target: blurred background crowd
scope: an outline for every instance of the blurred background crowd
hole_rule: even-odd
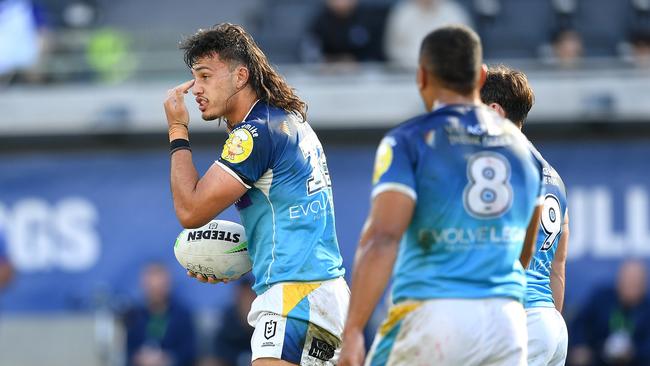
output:
[[[180,10],[173,2],[86,0],[3,0],[0,22],[1,49],[0,72],[3,82],[8,84],[83,81],[117,82],[144,74],[158,74],[183,68],[170,45],[178,42],[180,34],[189,34],[201,24],[207,26],[218,20],[228,20],[245,25],[275,63],[332,63],[336,64],[379,63],[388,68],[414,69],[420,39],[433,28],[448,23],[461,23],[473,27],[482,37],[487,59],[530,59],[546,67],[578,68],[584,62],[607,61],[621,67],[650,67],[650,2],[643,0],[594,0],[590,1],[570,0],[373,0],[336,0],[314,1],[286,0],[263,1],[247,0],[228,3],[191,1]]]
[[[309,106],[308,117],[325,146],[334,187],[339,241],[349,273],[358,234],[367,210],[374,150],[383,132],[408,117],[423,112],[414,81],[418,47],[425,34],[444,23],[463,23],[475,29],[482,39],[487,64],[505,63],[527,72],[537,99],[524,131],[567,182],[571,227],[564,315],[569,326],[569,365],[650,365],[650,304],[647,291],[650,235],[650,0],[190,0],[0,0],[0,365],[32,365],[237,366],[249,364],[251,328],[246,324],[246,314],[254,297],[248,277],[229,285],[207,286],[188,279],[173,257],[172,244],[180,228],[173,214],[168,183],[168,158],[162,102],[167,89],[191,77],[177,48],[179,41],[202,27],[226,21],[243,25]],[[189,99],[194,160],[204,171],[216,157],[226,136],[218,124],[201,122]],[[220,218],[239,222],[232,208]]]

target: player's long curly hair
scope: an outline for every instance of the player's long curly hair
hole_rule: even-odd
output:
[[[242,63],[249,71],[249,83],[260,99],[270,104],[290,112],[297,113],[306,121],[306,103],[301,100],[294,91],[270,64],[267,58],[253,39],[241,26],[228,23],[221,23],[206,30],[202,29],[192,36],[181,42],[180,47],[184,52],[184,60],[188,67],[192,68],[196,61],[202,57],[217,54],[221,60]]]

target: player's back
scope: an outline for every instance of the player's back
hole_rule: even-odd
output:
[[[326,160],[321,144],[311,127],[298,116],[259,101],[252,109],[243,122],[235,126],[226,143],[219,163],[234,173],[250,188],[236,204],[249,239],[249,252],[253,261],[254,289],[259,295],[278,282],[301,282],[327,280],[342,276],[344,272],[335,231],[333,200]]]
[[[530,264],[526,272],[527,283],[525,308],[540,307],[554,307],[554,302],[550,281],[552,265],[562,233],[562,228],[566,218],[567,210],[567,198],[565,186],[561,178],[557,172],[548,162],[544,161],[543,180],[545,193],[544,198],[544,204],[541,216],[535,251]]]
[[[393,299],[398,302],[408,299],[508,297],[522,301],[525,287],[524,271],[518,260],[528,225],[541,193],[541,162],[528,141],[513,124],[484,107],[473,106],[449,105],[408,121],[391,131],[383,140],[378,154],[374,195],[386,189],[401,190],[417,200],[412,221],[403,238],[394,272]]]

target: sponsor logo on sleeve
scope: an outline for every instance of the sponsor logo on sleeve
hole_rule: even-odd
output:
[[[254,143],[253,136],[249,130],[245,128],[240,128],[231,132],[225,144],[224,145],[221,157],[225,160],[232,163],[240,163],[246,160],[250,155],[253,149]]]
[[[376,156],[373,178],[373,184],[377,184],[380,179],[386,172],[389,169],[393,159],[393,150],[392,148],[395,144],[395,140],[390,137],[385,137],[381,142],[378,148]]]

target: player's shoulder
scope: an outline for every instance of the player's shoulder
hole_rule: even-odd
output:
[[[564,182],[560,175],[554,167],[548,162],[534,145],[529,141],[531,148],[539,159],[541,160],[542,166],[542,172],[545,183],[554,186],[558,187],[563,194],[566,195],[566,191]]]
[[[422,122],[426,121],[426,115],[420,115],[415,117],[411,118],[400,123],[396,126],[390,129],[386,134],[387,138],[389,136],[394,137],[407,136],[413,133],[419,129]]]
[[[393,127],[387,134],[387,136],[408,136],[414,134],[418,134],[423,130],[429,130],[441,127],[448,123],[450,117],[458,117],[459,113],[456,111],[447,107],[444,107],[433,111],[421,114],[406,120]]]
[[[239,124],[236,128],[242,125],[248,124],[257,128],[258,130],[275,135],[275,132],[280,132],[280,135],[291,135],[292,130],[291,126],[295,124],[305,122],[300,114],[296,112],[291,112],[262,101],[258,101],[252,108],[243,122]]]
[[[544,163],[543,172],[544,178],[547,183],[557,187],[564,196],[566,196],[566,189],[565,184],[562,178],[555,168],[549,163],[545,159]]]

